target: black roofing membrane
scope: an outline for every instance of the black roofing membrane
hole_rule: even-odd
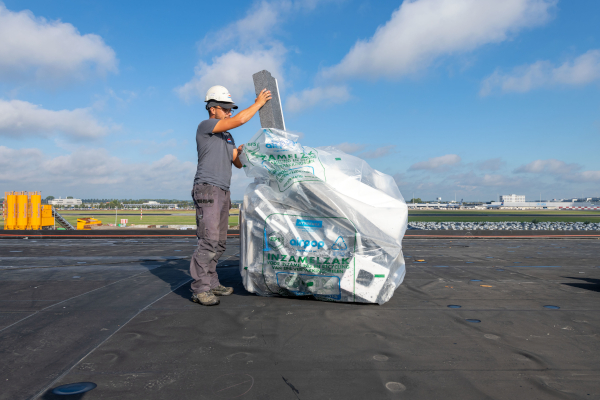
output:
[[[168,238],[141,238],[134,240],[6,239],[0,241],[0,399],[230,399],[557,399],[600,398],[600,244],[594,239],[467,240],[405,239],[407,277],[390,301],[382,306],[314,301],[308,298],[259,297],[244,291],[237,265],[238,240],[230,240],[218,271],[223,284],[235,287],[234,295],[222,298],[219,307],[204,307],[189,301],[189,258],[195,247],[194,239]],[[98,387],[84,394],[65,396],[51,394],[53,387],[80,382],[94,382]],[[427,263],[412,262],[423,258]]]

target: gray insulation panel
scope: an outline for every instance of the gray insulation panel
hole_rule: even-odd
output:
[[[270,90],[273,98],[267,102],[259,111],[260,120],[262,128],[273,128],[283,130],[285,130],[285,126],[277,82],[270,72],[263,70],[253,75],[253,79],[255,90],[257,96],[264,89]]]

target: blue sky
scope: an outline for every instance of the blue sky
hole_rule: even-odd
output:
[[[600,195],[600,2],[593,0],[431,0],[395,1],[333,0],[204,2],[44,1],[0,1],[0,190],[42,190],[43,195],[114,198],[189,198],[196,166],[195,129],[206,116],[203,100],[207,88],[217,83],[226,86],[242,109],[253,103],[252,73],[267,68],[279,81],[287,128],[301,134],[303,145],[318,146],[335,145],[366,160],[374,167],[395,177],[404,198],[442,199],[495,200],[498,194],[525,194],[530,200]],[[259,128],[258,117],[232,132],[237,144],[247,142]],[[248,180],[241,171],[233,171],[232,198],[241,199]]]

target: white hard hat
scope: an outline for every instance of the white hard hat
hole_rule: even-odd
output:
[[[223,86],[217,85],[212,87],[208,90],[206,95],[205,102],[212,100],[219,102],[233,103],[231,96],[228,90]]]

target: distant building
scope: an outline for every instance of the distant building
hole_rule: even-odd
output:
[[[177,204],[162,204],[158,202],[154,201],[148,201],[148,202],[140,204],[122,204],[123,209],[124,208],[151,208],[172,209],[177,209],[179,208]]]
[[[161,204],[155,201],[149,201],[145,203],[143,203],[144,206],[151,207],[156,207],[161,205]]]
[[[509,195],[504,195],[500,196],[500,202],[511,203],[521,203],[526,201],[525,199],[525,195],[520,195],[513,194]]]
[[[57,199],[49,200],[48,203],[54,206],[71,207],[75,206],[79,206],[83,203],[81,199],[76,199],[70,198],[72,199],[65,199],[59,198]]]
[[[536,201],[530,201],[528,202],[513,202],[509,203],[505,202],[492,202],[486,205],[487,208],[519,209],[567,209],[596,210],[600,209],[600,205],[589,202],[582,202],[564,201],[552,202],[544,201],[540,202]]]

